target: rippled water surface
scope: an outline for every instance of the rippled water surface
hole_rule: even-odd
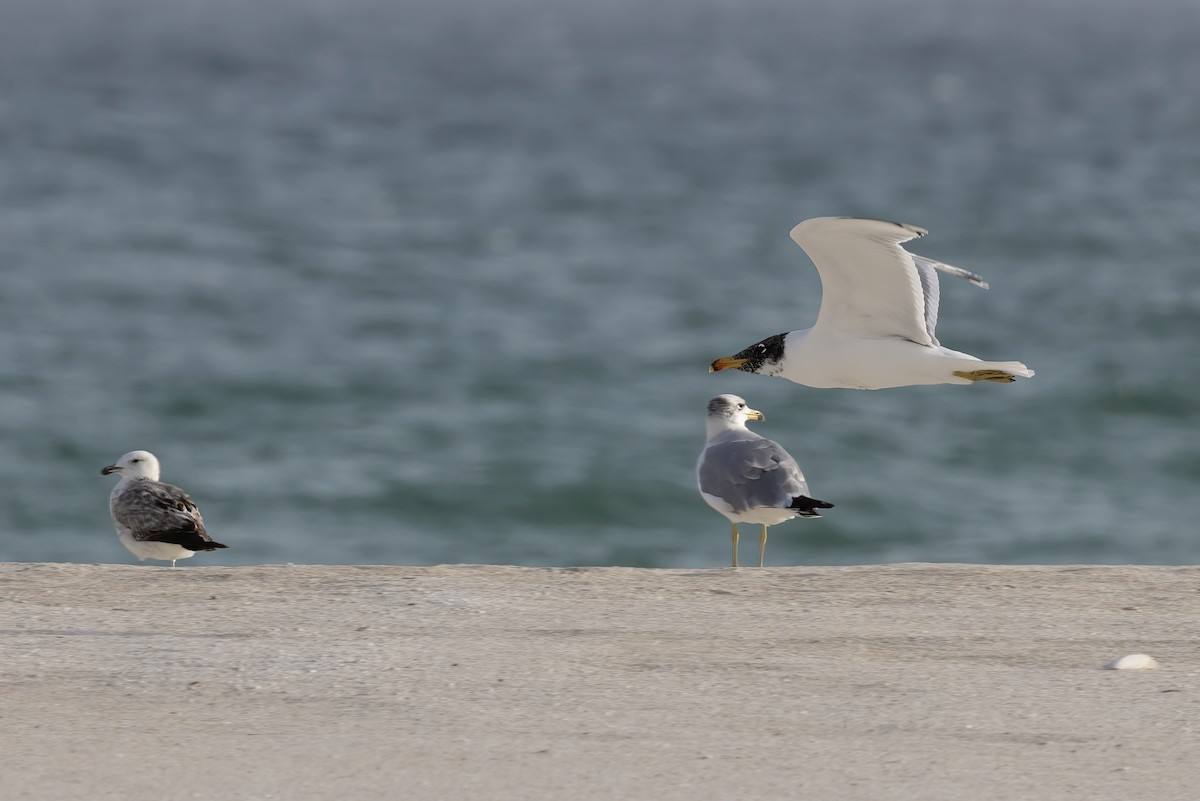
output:
[[[756,429],[786,445],[807,471],[814,495],[838,504],[825,518],[774,528],[769,563],[933,562],[1200,562],[1200,224],[1200,8],[1184,2],[873,0],[810,4],[781,0],[666,2],[209,0],[0,1],[0,479],[0,560],[128,561],[108,522],[106,465],[131,448],[151,449],[203,508],[212,534],[232,547],[194,563],[316,562],[721,565],[727,561],[727,523],[701,502],[692,481],[709,396],[736,391],[768,415]],[[985,358],[1025,360],[1039,375],[1019,384],[864,391],[814,390],[741,373],[706,374],[707,363],[773,333],[810,324],[820,300],[818,275],[786,233],[799,218],[829,214],[888,217],[930,228],[917,252],[985,274],[991,291],[943,279],[940,340]]]

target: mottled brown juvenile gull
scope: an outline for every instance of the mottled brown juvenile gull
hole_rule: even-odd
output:
[[[749,373],[781,377],[806,386],[821,388],[878,389],[911,385],[966,384],[982,381],[1010,383],[1017,377],[1033,377],[1034,371],[1017,361],[989,362],[941,346],[935,335],[939,297],[938,271],[947,272],[986,289],[987,283],[974,273],[907,252],[900,244],[925,235],[927,231],[914,226],[871,219],[826,217],[806,220],[793,227],[790,237],[809,255],[818,270],[822,284],[822,301],[816,323],[810,328],[773,335],[737,353],[711,362],[710,372],[733,368]]]
[[[761,412],[748,408],[746,402],[736,395],[726,394],[713,398],[708,404],[706,444],[699,458],[696,470],[700,493],[707,503],[730,520],[732,529],[732,566],[738,567],[738,523],[761,524],[759,547],[759,567],[763,566],[767,527],[799,517],[820,517],[818,509],[832,508],[833,504],[807,497],[808,485],[797,463],[780,445],[749,430],[745,424],[747,420],[764,420]]]
[[[149,452],[138,450],[125,454],[116,464],[104,467],[100,474],[120,473],[121,477],[110,495],[110,511],[120,542],[142,561],[148,558],[172,562],[174,568],[176,560],[191,557],[198,551],[209,551],[228,547],[212,540],[206,532],[199,510],[186,493],[177,486],[159,482],[160,468],[157,458]]]

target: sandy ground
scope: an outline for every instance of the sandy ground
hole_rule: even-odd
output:
[[[990,799],[1197,799],[1200,789],[1200,568],[924,565],[730,570],[534,569],[495,566],[166,568],[104,565],[1,564],[0,580],[0,795],[5,799],[622,799],[898,799],[986,801]],[[1101,670],[1115,656],[1148,652],[1162,663],[1157,672]]]

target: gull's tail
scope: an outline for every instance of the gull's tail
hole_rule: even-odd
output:
[[[819,509],[826,509],[835,507],[832,503],[825,502],[802,495],[794,498],[789,507],[797,511],[798,516],[803,517],[820,517]]]

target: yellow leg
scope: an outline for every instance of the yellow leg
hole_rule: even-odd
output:
[[[967,379],[973,382],[984,381],[988,381],[1000,383],[1011,383],[1016,380],[1015,376],[1011,373],[1002,370],[982,369],[984,370],[964,371],[954,371],[952,375]]]
[[[731,543],[732,541],[732,566],[736,568],[738,565],[738,550],[739,534],[737,524],[732,524]]]
[[[765,546],[767,539],[767,526],[763,524],[761,531],[759,541],[759,560],[758,565],[761,569],[764,565],[764,558]]]

